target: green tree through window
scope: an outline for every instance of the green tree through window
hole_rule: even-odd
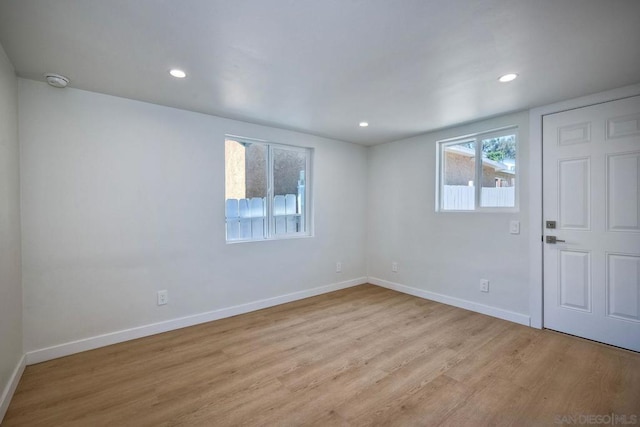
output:
[[[482,148],[484,156],[491,160],[501,162],[507,159],[516,159],[516,148],[515,135],[508,135],[487,139],[482,141]]]

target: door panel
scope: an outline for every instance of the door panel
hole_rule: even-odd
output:
[[[620,100],[548,115],[543,118],[543,201],[545,221],[556,221],[557,229],[545,229],[546,236],[556,236],[558,243],[544,243],[544,327],[631,349],[640,352],[640,95]]]
[[[640,135],[640,113],[636,114],[632,114],[627,116],[612,118],[607,121],[607,139],[627,137],[636,135]]]
[[[640,153],[609,155],[607,159],[608,196],[607,200],[608,228],[611,231],[640,231],[640,195],[638,191],[638,184],[634,185],[629,185],[629,183],[636,183],[640,182]]]
[[[608,306],[607,314],[608,316],[636,322],[640,322],[640,257],[618,254],[608,254],[607,296]]]
[[[558,145],[567,145],[587,143],[590,142],[591,128],[590,123],[586,122],[577,124],[565,126],[558,128]]]
[[[561,307],[591,312],[591,274],[590,255],[588,252],[564,250],[559,250],[560,259],[559,266],[560,279],[559,277],[560,305]]]
[[[559,220],[561,228],[581,230],[588,230],[590,226],[590,158],[582,158],[580,159],[571,159],[559,161],[558,185],[559,199]]]

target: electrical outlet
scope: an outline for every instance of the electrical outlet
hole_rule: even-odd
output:
[[[166,290],[161,290],[157,292],[157,304],[158,306],[162,305],[166,305],[168,302],[168,291]]]
[[[398,272],[398,263],[394,261],[391,264],[391,271],[395,273]]]
[[[480,291],[483,292],[489,292],[489,287],[490,281],[486,279],[481,279],[480,282]]]
[[[336,262],[336,273],[341,273],[342,271],[342,263],[340,262]]]

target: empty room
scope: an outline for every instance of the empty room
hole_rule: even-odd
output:
[[[0,425],[5,426],[331,426],[640,425],[640,0],[0,0]]]

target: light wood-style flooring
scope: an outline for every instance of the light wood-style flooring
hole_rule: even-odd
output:
[[[370,285],[360,286],[226,319],[119,344],[27,367],[6,415],[3,426],[143,426],[317,425],[321,426],[400,425],[474,425],[555,425],[577,415],[637,415],[640,425],[640,354],[549,331],[542,331]]]

